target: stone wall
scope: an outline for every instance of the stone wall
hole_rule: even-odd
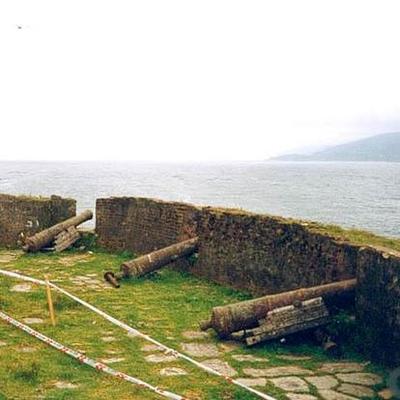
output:
[[[317,285],[350,278],[355,276],[358,247],[338,242],[328,236],[312,232],[308,229],[307,224],[270,216],[250,213],[238,210],[207,208],[203,210],[201,221],[198,226],[198,233],[200,240],[199,259],[193,270],[195,274],[232,287],[248,291],[255,295],[271,294],[296,288]]]
[[[28,236],[51,226],[76,214],[76,201],[71,199],[65,199],[58,196],[52,196],[49,198],[5,195],[7,194],[0,194],[0,246],[11,247],[16,247],[18,244],[19,236],[21,232]]]
[[[172,244],[196,236],[197,222],[201,208],[178,202],[168,202],[146,198],[120,197],[96,199],[96,232],[98,236],[98,242],[101,247],[114,251],[130,250],[137,254],[143,254]]]
[[[203,208],[177,202],[168,202],[144,198],[115,197],[98,199],[96,203],[96,230],[99,246],[112,251],[130,250],[137,254],[143,254],[198,235],[200,239],[200,245],[198,261],[190,270],[194,274],[231,287],[248,291],[255,295],[274,293],[295,288],[320,284],[355,277],[356,266],[357,247],[337,242],[330,237],[310,232],[306,226],[286,219],[228,209]]]
[[[360,251],[358,259],[357,278],[358,284],[356,298],[356,309],[360,332],[361,342],[364,352],[374,360],[396,367],[400,366],[400,253],[396,252],[375,251],[367,248]]]
[[[100,245],[110,250],[131,250],[139,255],[194,236],[199,236],[199,254],[196,264],[180,263],[196,275],[238,289],[245,290],[257,296],[357,277],[358,281],[356,308],[360,331],[360,342],[365,344],[364,351],[377,361],[395,365],[400,365],[400,254],[390,254],[384,249],[375,249],[341,241],[314,229],[314,224],[231,209],[201,208],[186,204],[141,198],[111,198],[97,200],[96,211],[97,216],[96,227]]]

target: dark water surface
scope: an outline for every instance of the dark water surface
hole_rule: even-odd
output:
[[[238,207],[254,211],[290,217],[296,217],[366,229],[377,233],[400,237],[400,163],[350,163],[318,162],[306,163],[250,162],[222,163],[185,163],[101,162],[0,162],[0,193],[43,195],[57,194],[74,198],[78,201],[79,210],[95,207],[95,199],[99,197],[118,196],[140,196],[188,202],[199,204]]]

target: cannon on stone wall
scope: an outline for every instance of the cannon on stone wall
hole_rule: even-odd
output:
[[[24,239],[24,244],[22,248],[26,252],[36,252],[54,243],[52,250],[61,251],[67,248],[79,239],[80,235],[76,228],[80,224],[93,218],[93,213],[89,209],[80,214],[55,225],[32,236]]]
[[[214,329],[221,338],[226,338],[235,332],[253,329],[259,327],[266,318],[270,311],[288,306],[295,306],[307,300],[313,299],[321,297],[327,304],[339,302],[345,298],[353,298],[356,285],[356,279],[347,280],[313,287],[299,289],[295,290],[267,296],[224,306],[214,307],[210,319],[200,323],[201,330]]]
[[[120,273],[116,274],[110,271],[106,272],[104,275],[104,279],[116,287],[119,287],[119,281],[123,278],[132,278],[130,277],[138,278],[150,273],[156,271],[169,264],[180,259],[191,255],[197,251],[198,247],[198,237],[196,237],[191,239],[177,243],[167,247],[160,249],[148,254],[123,263],[120,268]]]

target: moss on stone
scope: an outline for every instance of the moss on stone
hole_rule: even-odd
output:
[[[298,219],[281,217],[268,214],[261,214],[248,211],[238,208],[207,207],[206,209],[212,211],[214,215],[219,216],[225,215],[249,217],[256,217],[260,219],[266,219],[284,225],[301,225],[305,230],[330,237],[340,242],[349,242],[347,243],[363,246],[370,246],[378,249],[379,250],[387,250],[400,251],[400,238],[389,237],[378,235],[368,231],[359,229],[349,229],[332,224],[325,224],[309,220]]]

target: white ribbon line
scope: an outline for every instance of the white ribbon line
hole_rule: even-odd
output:
[[[97,370],[129,382],[142,388],[146,388],[166,398],[173,400],[188,400],[181,396],[161,389],[153,386],[141,380],[121,372],[115,370],[102,363],[89,358],[77,351],[71,349],[48,337],[16,320],[4,313],[0,311],[0,318],[10,324],[24,331],[30,335],[36,338],[58,350]]]
[[[132,335],[140,337],[162,348],[166,354],[170,354],[183,359],[193,364],[209,373],[223,378],[228,382],[238,386],[266,400],[276,400],[275,398],[250,387],[237,380],[235,380],[191,358],[190,357],[164,345],[151,337],[133,328],[121,321],[107,314],[101,310],[79,298],[71,294],[65,290],[50,282],[49,285],[56,290],[96,313],[113,324],[116,325],[125,330]],[[46,285],[45,281],[33,278],[13,272],[2,270],[0,268],[0,274],[10,277],[41,285]]]

